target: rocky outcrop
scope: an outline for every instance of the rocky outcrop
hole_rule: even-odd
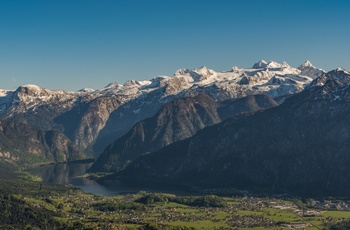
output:
[[[92,152],[92,145],[94,144],[99,133],[104,127],[111,114],[115,109],[119,107],[121,103],[117,96],[113,95],[107,96],[101,96],[91,101],[80,102],[75,105],[71,110],[58,116],[54,119],[55,123],[61,125],[63,128],[64,132],[69,138],[75,142],[75,144],[81,148]]]
[[[14,163],[19,165],[50,162],[61,162],[81,159],[85,158],[85,154],[62,133],[55,131],[41,131],[26,124],[10,121],[0,121],[0,160]]]

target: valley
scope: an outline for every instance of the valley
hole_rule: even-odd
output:
[[[345,229],[350,223],[350,202],[346,199],[324,198],[319,200],[294,197],[271,197],[265,196],[253,197],[249,195],[233,196],[199,195],[177,195],[169,193],[151,193],[142,191],[131,193],[107,196],[101,196],[89,193],[85,193],[81,190],[68,185],[43,184],[39,178],[26,173],[13,171],[12,167],[7,175],[0,178],[1,203],[0,222],[0,229],[22,229],[26,227],[33,229],[177,229]],[[6,166],[2,165],[2,172]],[[17,221],[19,217],[22,221]]]
[[[69,0],[52,1],[0,0],[0,230],[270,230],[350,230],[350,44],[350,1],[256,0],[118,0]]]
[[[341,68],[326,72],[315,67],[308,61],[296,69],[285,63],[261,61],[246,69],[236,67],[226,72],[216,72],[205,67],[193,70],[180,69],[171,77],[161,76],[148,81],[129,81],[122,85],[113,83],[99,90],[82,90],[78,92],[69,92],[49,90],[33,85],[20,86],[16,91],[0,91],[1,118],[0,127],[0,186],[2,207],[0,227],[4,229],[121,229],[345,229],[350,226],[349,177],[349,130],[350,73]]]

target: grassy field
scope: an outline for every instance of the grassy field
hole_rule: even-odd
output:
[[[44,184],[37,178],[30,175],[17,172],[0,178],[1,201],[5,209],[0,212],[0,217],[7,222],[0,222],[0,229],[10,229],[9,226],[16,226],[15,228],[29,227],[41,229],[50,229],[49,225],[55,229],[177,229],[290,229],[326,229],[335,224],[350,220],[350,214],[347,201],[338,200],[308,201],[303,201],[295,199],[279,199],[268,197],[263,198],[245,197],[190,196],[177,196],[170,194],[153,194],[142,192],[135,194],[129,194],[105,197],[85,193],[70,186],[50,185]],[[21,217],[13,219],[18,222],[18,218],[24,218],[22,223],[12,224],[8,218],[8,212],[13,212],[13,207],[21,211]],[[36,217],[35,222],[25,222],[32,216]],[[54,219],[47,221],[48,215]],[[13,216],[17,214],[9,213]]]
[[[177,203],[173,196],[169,197],[168,201],[143,204],[137,201],[148,194],[143,193],[120,196],[103,197],[90,194],[86,194],[76,189],[75,193],[61,194],[46,196],[35,195],[35,197],[24,195],[20,197],[31,205],[40,207],[57,213],[56,221],[57,220],[63,223],[69,223],[72,227],[74,223],[78,223],[86,228],[129,229],[147,229],[148,224],[156,224],[148,229],[266,229],[327,229],[329,225],[350,218],[350,212],[345,210],[328,210],[320,208],[307,208],[301,211],[296,204],[282,200],[270,198],[246,198],[248,197],[235,198],[225,197],[223,207],[195,206]],[[151,194],[158,195],[164,196],[164,194]],[[307,214],[315,211],[315,214]]]

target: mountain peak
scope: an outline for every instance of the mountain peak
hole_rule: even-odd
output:
[[[40,86],[32,84],[25,84],[27,85],[23,85],[19,87],[27,88],[33,90],[41,90],[42,88]]]
[[[53,91],[45,89],[39,86],[31,84],[26,84],[28,85],[23,85],[19,87],[15,90],[15,93],[18,94],[25,96],[36,97],[40,98],[41,97],[46,97],[50,95]]]
[[[194,70],[196,72],[200,74],[205,74],[210,70],[205,66],[203,66],[199,68]]]
[[[266,68],[268,63],[264,60],[260,60],[260,61],[254,64],[252,68],[255,69],[257,69]]]
[[[203,70],[207,70],[209,69],[205,66],[201,66],[201,67],[197,69],[198,71]]]
[[[275,61],[271,61],[267,62],[264,60],[260,60],[259,62],[254,64],[252,68],[254,69],[271,68],[290,68],[290,66],[285,62],[284,62],[281,64]]]
[[[119,88],[121,85],[120,84],[116,82],[111,82],[113,83],[110,83],[106,86],[103,88]]]
[[[185,68],[180,68],[182,69],[178,69],[175,73],[174,76],[183,75],[185,75],[189,73],[191,71],[189,69]]]
[[[95,90],[91,88],[84,88],[79,90],[78,91],[78,92],[87,93],[94,92]]]
[[[350,73],[344,69],[345,68],[339,67],[334,71],[339,72],[341,72]]]
[[[278,68],[285,67],[284,64],[284,63],[287,64],[285,62],[282,64],[279,63],[274,61],[270,61],[267,65],[267,67],[272,68]],[[287,65],[289,66],[288,63]]]
[[[298,67],[299,71],[300,70],[307,68],[314,68],[314,67],[310,61],[308,60],[306,60],[303,64]]]
[[[281,66],[286,68],[290,68],[290,66],[287,62],[283,61]]]
[[[319,77],[325,73],[325,71],[321,69],[314,67],[310,61],[308,60],[306,60],[306,61],[296,69],[300,70],[300,75],[305,75],[311,77],[313,79],[317,79],[315,78]]]
[[[123,85],[124,87],[127,86],[140,86],[141,85],[139,81],[135,80],[130,80],[126,81]]]
[[[350,72],[349,72],[343,68],[342,67],[338,67],[337,69],[332,70],[328,72],[329,75],[340,76],[349,76],[350,74]]]

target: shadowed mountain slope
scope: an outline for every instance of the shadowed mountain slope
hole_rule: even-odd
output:
[[[137,124],[124,136],[116,141],[107,148],[94,164],[89,171],[93,172],[100,171],[117,171],[123,168],[138,157],[144,154],[148,154],[170,144],[190,137],[203,128],[220,122],[228,117],[231,117],[239,113],[255,111],[265,108],[269,108],[278,105],[271,97],[264,95],[256,95],[229,101],[218,104],[213,99],[206,95],[200,95],[195,97],[188,97],[172,101],[162,107],[156,115]]]
[[[325,75],[327,79],[323,85],[316,85],[286,100],[282,105],[254,114],[245,114],[227,120],[219,124],[203,129],[191,138],[168,146],[152,154],[142,156],[117,175],[118,177],[131,179],[135,180],[173,182],[212,188],[225,187],[277,193],[292,193],[302,195],[335,195],[348,196],[350,188],[350,86],[346,83],[350,75],[345,76],[339,71],[340,79],[336,73]]]

